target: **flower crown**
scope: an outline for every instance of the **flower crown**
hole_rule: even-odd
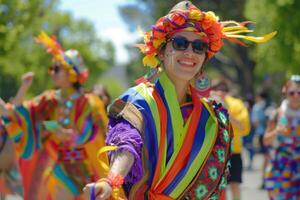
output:
[[[201,39],[209,44],[209,48],[207,54],[210,59],[213,55],[219,51],[223,45],[223,39],[225,38],[241,45],[246,46],[245,44],[238,39],[239,38],[258,43],[266,41],[276,35],[276,31],[261,37],[246,36],[241,34],[245,33],[254,32],[248,29],[245,25],[251,23],[249,21],[241,23],[233,21],[228,21],[220,22],[218,17],[213,11],[205,12],[200,10],[188,1],[183,1],[175,6],[167,15],[160,18],[152,27],[151,31],[144,33],[144,44],[137,44],[136,46],[146,55],[143,59],[143,65],[154,68],[159,65],[159,61],[157,55],[160,49],[176,32],[183,31],[191,31],[197,33],[201,38]]]
[[[37,43],[41,44],[47,49],[47,53],[52,54],[53,58],[54,61],[58,62],[65,68],[69,71],[69,78],[71,83],[79,82],[80,84],[84,84],[88,76],[88,70],[85,66],[83,62],[82,58],[77,50],[73,50],[73,49],[65,51],[64,51],[62,47],[58,42],[55,36],[49,37],[45,32],[41,32],[35,39]]]

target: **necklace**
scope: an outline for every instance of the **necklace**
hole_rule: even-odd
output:
[[[75,100],[80,97],[81,93],[78,91],[76,91],[70,95],[65,98],[62,97],[61,90],[59,90],[58,89],[57,94],[59,101],[59,117],[58,122],[64,127],[70,126],[71,122],[70,117],[71,112],[74,105],[74,100]]]

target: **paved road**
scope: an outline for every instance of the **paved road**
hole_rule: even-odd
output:
[[[252,171],[244,171],[243,181],[244,181],[241,187],[242,191],[242,200],[268,200],[267,195],[267,194],[264,190],[260,190],[259,188],[261,183],[261,171],[259,170],[262,165],[262,156],[257,154],[254,158],[254,166]],[[6,198],[6,200],[22,200],[21,198],[17,197],[9,196],[11,197]],[[231,200],[230,193],[231,192],[227,192],[228,197],[227,200]],[[245,157],[244,161],[245,165],[247,164],[247,160]]]
[[[261,181],[262,173],[260,169],[261,169],[263,159],[262,155],[257,154],[259,155],[255,155],[253,165],[253,170],[251,171],[244,170],[243,177],[243,182],[241,187],[242,191],[242,200],[268,200],[267,192],[264,190],[259,189],[261,185]],[[245,166],[247,163],[247,159],[244,159]],[[247,155],[243,154],[244,158],[245,157]],[[231,200],[231,198],[228,198],[228,200]]]

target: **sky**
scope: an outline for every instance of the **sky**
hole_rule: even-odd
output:
[[[116,51],[116,61],[119,63],[125,63],[129,60],[127,52],[123,45],[127,44],[134,43],[138,37],[137,32],[133,33],[129,32],[128,27],[122,19],[120,15],[118,10],[118,6],[122,5],[129,2],[133,2],[130,0],[61,0],[60,9],[68,11],[72,13],[75,18],[83,18],[88,20],[93,23],[100,38],[103,39],[112,41],[115,47]]]

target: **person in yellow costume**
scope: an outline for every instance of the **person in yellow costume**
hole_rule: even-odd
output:
[[[250,131],[250,122],[249,113],[243,101],[237,98],[230,95],[229,87],[226,81],[222,80],[212,86],[211,97],[220,102],[228,109],[229,117],[233,130],[233,139],[232,152],[230,172],[229,182],[230,184],[233,200],[238,200],[241,198],[240,189],[240,184],[242,181],[242,172],[243,168],[241,155],[243,146],[242,137],[246,136]]]
[[[88,76],[88,72],[78,51],[73,49],[64,51],[54,37],[49,37],[46,33],[42,32],[35,40],[46,47],[48,53],[52,54],[53,58],[53,63],[49,70],[49,74],[57,90],[46,90],[40,95],[28,101],[23,102],[17,95],[15,104],[10,106],[2,104],[1,114],[8,134],[13,140],[18,153],[20,157],[20,168],[23,180],[24,199],[27,200],[83,200],[82,191],[83,186],[91,181],[95,181],[105,176],[105,171],[101,166],[95,155],[100,147],[104,146],[105,128],[108,120],[106,114],[103,103],[96,95],[84,92],[82,86]],[[18,94],[22,97],[32,84],[33,74],[23,80]],[[108,163],[106,155],[102,155],[100,158],[104,163]]]

